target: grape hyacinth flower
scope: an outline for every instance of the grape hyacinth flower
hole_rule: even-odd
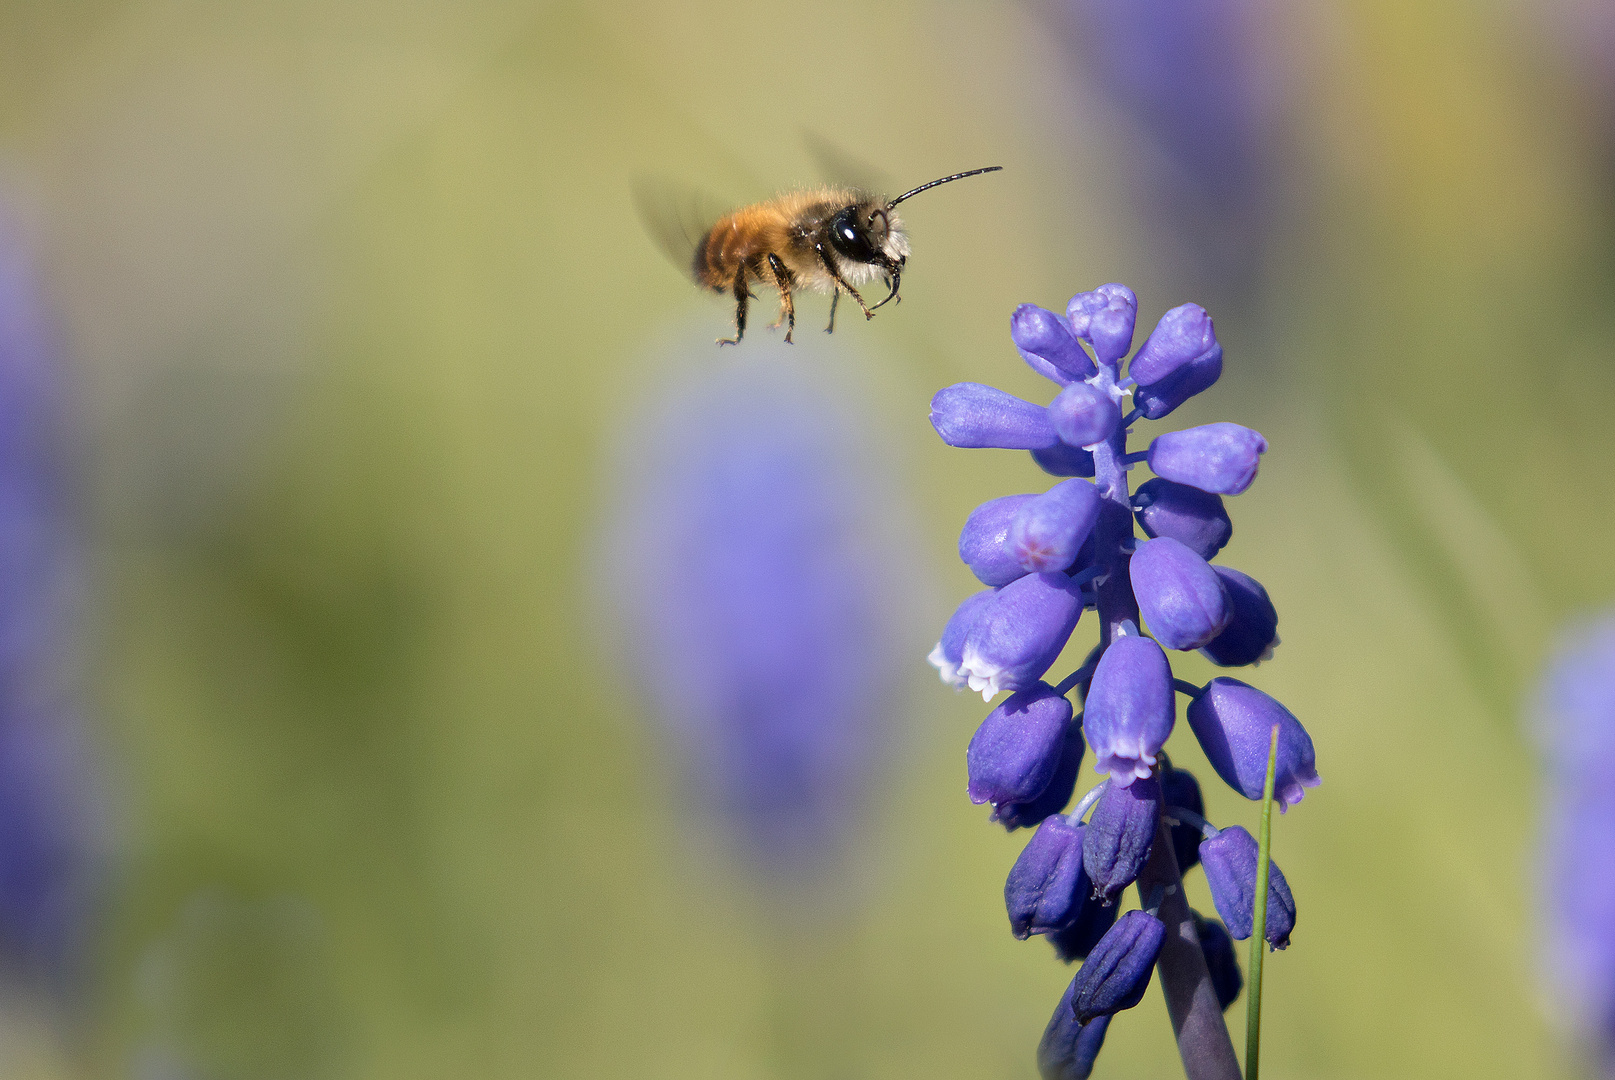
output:
[[[1143,450],[1128,447],[1132,423],[1165,417],[1220,377],[1224,355],[1209,314],[1192,303],[1168,311],[1128,365],[1138,304],[1130,289],[1113,283],[1072,298],[1064,316],[1025,304],[1011,318],[1011,339],[1025,362],[1059,388],[1047,408],[974,382],[945,388],[930,403],[933,428],[952,447],[1028,450],[1044,472],[1064,478],[1048,490],[992,498],[971,514],[958,543],[961,558],[986,588],[964,600],[929,657],[946,684],[993,696],[1011,693],[982,723],[967,752],[969,797],[992,805],[992,818],[1011,829],[1039,826],[1004,885],[1006,906],[1015,936],[1047,935],[1060,960],[1084,961],[1046,1029],[1037,1057],[1044,1077],[1089,1076],[1112,1014],[1136,1006],[1156,966],[1190,1080],[1231,1080],[1240,1074],[1221,1014],[1243,983],[1228,934],[1249,936],[1258,856],[1240,827],[1219,830],[1205,820],[1199,783],[1167,760],[1164,748],[1176,726],[1176,694],[1188,696],[1188,724],[1220,777],[1246,798],[1262,799],[1272,733],[1277,733],[1276,798],[1288,808],[1319,782],[1312,741],[1295,717],[1271,697],[1239,680],[1219,677],[1203,688],[1174,678],[1169,652],[1197,650],[1220,667],[1248,666],[1270,658],[1277,643],[1277,612],[1264,587],[1244,573],[1214,564],[1233,532],[1223,499],[1250,488],[1268,444],[1260,434],[1235,423],[1216,423],[1160,434]],[[1204,865],[1226,927],[1192,913],[1184,900],[1180,874],[1198,862]],[[1050,674],[1088,608],[1096,611],[1098,641],[1081,664],[1057,683]],[[1295,918],[1288,883],[1272,867],[1267,940],[1286,945]],[[1088,749],[1104,778],[1070,809],[1076,769]],[[1146,462],[1156,475],[1132,495],[1128,472]],[[1117,898],[1134,883],[1143,908],[1122,913]],[[1081,712],[1060,703],[1078,693]]]

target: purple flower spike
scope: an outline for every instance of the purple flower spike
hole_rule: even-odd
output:
[[[1120,913],[1120,906],[1115,904],[1106,905],[1093,898],[1090,890],[1085,896],[1075,921],[1065,928],[1048,935],[1048,939],[1057,957],[1066,964],[1085,959],[1114,924]]]
[[[1243,986],[1243,978],[1230,934],[1222,923],[1214,919],[1206,919],[1194,912],[1194,919],[1197,935],[1220,1007],[1226,1011],[1237,998]]]
[[[1048,407],[1050,418],[1058,437],[1067,445],[1085,447],[1100,443],[1110,437],[1120,423],[1121,413],[1118,403],[1107,393],[1085,382],[1079,382],[1066,386]]]
[[[1007,542],[1011,525],[1022,506],[1038,497],[1028,493],[1001,497],[984,503],[971,512],[959,537],[958,548],[959,557],[983,584],[995,587],[1005,585],[1029,572]]]
[[[1085,705],[1084,734],[1096,758],[1096,770],[1110,773],[1115,784],[1124,785],[1149,776],[1160,749],[1170,735],[1175,721],[1175,702],[1170,665],[1159,644],[1147,637],[1129,635],[1115,639],[1099,660]]]
[[[1130,350],[1135,327],[1137,303],[1134,293],[1123,284],[1109,283],[1089,292],[1077,294],[1068,304],[1067,317],[1077,338],[1090,344],[1100,362],[1114,365]]]
[[[1162,799],[1168,815],[1175,806],[1203,817],[1205,812],[1203,798],[1198,782],[1192,774],[1180,768],[1164,770],[1161,777]],[[1185,823],[1180,823],[1169,828],[1175,857],[1181,874],[1185,874],[1199,862],[1199,846],[1202,836],[1201,828]]]
[[[1062,442],[1052,447],[1032,450],[1030,455],[1044,472],[1058,476],[1093,477],[1095,473],[1095,464],[1092,452],[1068,445]]]
[[[973,691],[981,692],[988,701],[1000,691],[1016,691],[1033,686],[1049,668],[1064,647],[1081,615],[1083,602],[1080,586],[1063,573],[1029,574],[1003,587],[988,601],[983,604],[964,643],[958,670]]]
[[[1098,518],[1101,500],[1094,485],[1083,479],[1070,479],[1020,505],[1008,529],[1006,547],[1023,572],[1063,572],[1071,566]]]
[[[1232,533],[1232,524],[1220,496],[1187,485],[1156,477],[1141,485],[1131,501],[1139,525],[1150,538],[1163,536],[1178,540],[1208,562],[1228,543]]]
[[[1195,649],[1207,644],[1223,631],[1233,614],[1229,596],[1221,580],[1205,560],[1177,540],[1161,536],[1138,545],[1130,562],[1130,576],[1141,612],[1152,634],[1166,647],[1182,650]]]
[[[1202,654],[1220,666],[1229,667],[1250,665],[1269,659],[1278,643],[1276,610],[1264,588],[1252,578],[1236,570],[1219,566],[1213,568],[1227,591],[1231,602],[1233,615],[1225,629],[1201,649]]]
[[[928,661],[938,669],[941,680],[956,689],[963,689],[967,684],[967,677],[960,671],[965,641],[983,605],[997,592],[990,588],[973,594],[960,604],[945,626],[941,638],[928,657]]]
[[[1083,867],[1083,836],[1085,827],[1062,816],[1054,816],[1044,821],[1023,850],[1007,877],[1004,893],[1006,908],[1014,936],[1022,941],[1034,934],[1047,934],[1070,925],[1076,918],[1088,889]]]
[[[1109,782],[1094,809],[1083,839],[1083,866],[1092,884],[1094,896],[1106,904],[1112,903],[1119,892],[1136,880],[1152,850],[1161,803],[1161,787],[1153,777],[1137,778],[1127,787]]]
[[[1052,779],[1059,764],[1074,710],[1068,700],[1043,682],[1016,693],[992,711],[974,735],[967,749],[968,793],[972,803],[1028,802],[1040,795]]]
[[[1149,984],[1154,966],[1165,938],[1165,927],[1159,918],[1136,908],[1122,916],[1089,955],[1072,983],[1072,1009],[1079,1023],[1137,1006]]]
[[[1225,783],[1251,800],[1262,799],[1272,727],[1277,724],[1280,728],[1275,779],[1275,799],[1282,812],[1303,798],[1305,788],[1317,786],[1321,781],[1317,773],[1312,741],[1298,720],[1285,707],[1266,694],[1236,679],[1218,676],[1195,698],[1187,708],[1187,718],[1211,764]]]
[[[1077,789],[1077,770],[1082,768],[1082,755],[1088,750],[1082,739],[1082,724],[1069,724],[1065,732],[1065,744],[1060,750],[1060,764],[1054,767],[1054,775],[1038,797],[1028,802],[994,802],[992,820],[998,822],[1009,833],[1018,829],[1028,829],[1052,814],[1057,814],[1070,804],[1072,794]]]
[[[963,448],[994,448],[1036,450],[1051,447],[1059,443],[1046,409],[989,386],[976,383],[961,383],[942,389],[932,399],[930,417],[933,427],[948,445]]]
[[[1242,827],[1233,825],[1201,843],[1201,861],[1216,908],[1233,939],[1248,939],[1253,931],[1255,887],[1259,855],[1258,842]],[[1296,920],[1296,907],[1286,880],[1276,864],[1270,862],[1265,938],[1276,949],[1286,948]]]
[[[1139,386],[1134,390],[1133,403],[1145,419],[1158,420],[1168,415],[1184,402],[1214,385],[1220,377],[1223,366],[1223,349],[1218,345],[1204,355],[1188,362],[1160,381],[1147,386]]]
[[[1011,337],[1017,349],[1033,368],[1046,377],[1063,385],[1095,375],[1098,371],[1073,334],[1069,324],[1054,313],[1035,305],[1021,304],[1011,316]]]
[[[1067,987],[1046,1028],[1037,1050],[1037,1064],[1042,1080],[1090,1080],[1097,1057],[1102,1048],[1111,1018],[1107,1015],[1098,1017],[1086,1024],[1078,1024],[1071,1002],[1074,984]]]
[[[1199,305],[1190,303],[1170,310],[1162,318],[1128,365],[1128,375],[1140,385],[1156,384],[1172,375],[1184,366],[1220,348],[1209,313]]]
[[[1161,435],[1152,442],[1148,452],[1148,464],[1158,476],[1208,492],[1236,496],[1248,488],[1256,476],[1260,455],[1267,450],[1267,442],[1258,432],[1230,422],[1220,422]]]

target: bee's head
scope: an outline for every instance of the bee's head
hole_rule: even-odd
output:
[[[849,261],[888,268],[903,265],[909,250],[906,237],[896,216],[890,209],[879,204],[867,203],[845,206],[834,216],[830,225],[830,242],[837,252]]]

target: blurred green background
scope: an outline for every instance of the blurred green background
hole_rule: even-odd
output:
[[[33,223],[76,381],[91,577],[83,694],[101,744],[118,854],[86,995],[65,1010],[7,1005],[0,1068],[17,1077],[286,1077],[1031,1078],[1035,1043],[1070,971],[1005,932],[1000,883],[1020,847],[964,798],[963,748],[984,706],[941,688],[923,658],[950,609],[975,586],[952,552],[959,524],[979,501],[1045,483],[1022,454],[948,450],[925,422],[930,394],[962,379],[1048,397],[1008,344],[1008,312],[1115,280],[1138,290],[1141,328],[1187,299],[1211,305],[1229,359],[1224,380],[1169,425],[1229,419],[1260,428],[1272,443],[1255,488],[1231,504],[1237,530],[1225,560],[1263,580],[1281,611],[1282,649],[1252,677],[1308,724],[1326,783],[1276,825],[1275,851],[1301,906],[1294,946],[1269,962],[1262,1061],[1268,1077],[1555,1077],[1577,1073],[1534,971],[1530,884],[1538,782],[1518,713],[1556,625],[1615,596],[1612,493],[1615,317],[1607,116],[1534,8],[1357,0],[1279,12],[1259,25],[1260,48],[1278,60],[1283,183],[1249,288],[1196,279],[1131,183],[1147,136],[1096,91],[1046,10],[974,4],[585,4],[8,0],[0,5],[0,182]],[[631,179],[655,173],[743,202],[819,178],[802,132],[817,132],[906,187],[966,167],[1006,167],[907,206],[915,250],[901,305],[819,336],[824,300],[805,300],[799,350],[880,429],[927,543],[890,557],[927,576],[902,697],[906,738],[862,827],[859,902],[805,915],[693,840],[643,710],[611,648],[599,552],[630,409],[729,320],[660,257],[631,210]],[[1177,1075],[1165,1010],[1156,991],[1112,1027],[1099,1076]],[[1211,818],[1255,824],[1182,737],[1172,752],[1204,778]],[[772,357],[758,318],[744,348]]]

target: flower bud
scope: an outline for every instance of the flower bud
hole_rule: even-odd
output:
[[[1062,812],[1071,801],[1085,748],[1080,724],[1073,722],[1068,725],[1058,765],[1044,790],[1029,802],[994,802],[991,820],[1003,825],[1007,831],[1034,826],[1050,816]]]
[[[1099,660],[1085,704],[1084,735],[1096,758],[1096,770],[1110,773],[1115,783],[1124,784],[1149,776],[1158,752],[1171,733],[1175,720],[1175,702],[1170,665],[1160,646],[1151,638],[1129,635],[1115,638]]]
[[[1037,829],[1012,868],[1005,883],[1005,903],[1014,937],[1023,940],[1034,934],[1046,934],[1072,925],[1088,890],[1088,882],[1083,869],[1083,835],[1086,828],[1058,814],[1045,820]]]
[[[1138,545],[1130,562],[1130,576],[1141,613],[1151,633],[1166,647],[1183,650],[1199,648],[1214,639],[1227,625],[1232,615],[1230,600],[1221,580],[1206,561],[1180,542],[1168,537],[1158,537]]]
[[[1169,537],[1182,543],[1208,562],[1228,543],[1232,533],[1232,523],[1219,495],[1157,477],[1144,483],[1133,496],[1131,502],[1139,525],[1150,538]]]
[[[1128,375],[1139,385],[1155,384],[1170,376],[1187,364],[1219,347],[1212,320],[1208,312],[1197,304],[1189,303],[1172,309],[1163,316],[1129,364]]]
[[[1254,923],[1254,902],[1259,852],[1257,841],[1241,826],[1230,826],[1200,845],[1201,860],[1216,909],[1233,938],[1243,941],[1251,936]],[[1270,861],[1265,936],[1270,945],[1279,949],[1287,947],[1296,919],[1295,904],[1286,880],[1276,864]]]
[[[1136,387],[1133,394],[1133,403],[1145,419],[1158,420],[1168,415],[1184,402],[1215,384],[1223,370],[1223,353],[1220,344],[1204,355],[1188,362],[1160,381],[1150,385]]]
[[[1011,523],[1022,506],[1038,496],[1028,494],[1018,494],[997,498],[982,504],[971,512],[959,537],[958,548],[959,556],[981,582],[990,586],[1003,586],[1027,573],[1007,542]]]
[[[1017,349],[1033,368],[1052,380],[1065,384],[1077,379],[1084,379],[1097,373],[1096,367],[1078,342],[1067,322],[1054,313],[1035,305],[1023,304],[1015,309],[1011,319],[1011,337]],[[1044,370],[1045,364],[1055,369],[1052,373]]]
[[[1266,694],[1234,678],[1218,677],[1193,699],[1187,710],[1187,718],[1211,765],[1228,785],[1252,801],[1262,799],[1270,745],[1270,732],[1275,725],[1279,726],[1274,798],[1282,812],[1303,798],[1305,788],[1317,786],[1321,781],[1317,773],[1312,741],[1298,720],[1285,707]],[[1089,732],[1090,746],[1095,742]]]
[[[1192,912],[1199,943],[1208,968],[1212,985],[1222,1010],[1226,1011],[1237,998],[1244,984],[1232,939],[1222,923],[1214,919],[1205,919],[1197,913]]]
[[[1252,578],[1236,570],[1219,566],[1213,568],[1225,587],[1231,602],[1232,616],[1228,624],[1219,635],[1201,649],[1201,653],[1220,666],[1243,666],[1269,659],[1278,642],[1276,631],[1278,618],[1276,610],[1264,588]]]
[[[1095,897],[1110,905],[1121,890],[1136,880],[1152,850],[1160,812],[1160,786],[1153,777],[1136,778],[1126,787],[1110,780],[1095,806],[1083,839],[1083,864]]]
[[[1042,1080],[1088,1080],[1092,1075],[1095,1063],[1104,1041],[1111,1018],[1107,1015],[1098,1017],[1086,1024],[1078,1024],[1071,1003],[1073,987],[1068,985],[1048,1024],[1037,1049],[1038,1069]]]
[[[1058,437],[1067,445],[1081,447],[1100,443],[1109,438],[1120,424],[1121,412],[1118,404],[1109,394],[1085,382],[1077,382],[1065,387],[1048,407],[1051,422]]]
[[[942,681],[957,690],[966,687],[968,679],[960,671],[965,641],[981,608],[997,591],[989,588],[974,593],[960,604],[945,626],[941,638],[928,657],[928,661],[937,668]]]
[[[961,383],[942,389],[932,399],[930,417],[933,426],[947,445],[966,448],[1040,449],[1055,446],[1058,442],[1046,409],[989,386],[976,383]]]
[[[978,728],[967,749],[968,793],[973,803],[1031,801],[1047,787],[1059,764],[1074,710],[1068,700],[1043,682],[1014,694],[993,710]]]
[[[1086,1023],[1095,1017],[1111,1014],[1137,1005],[1146,990],[1165,937],[1165,926],[1157,917],[1136,908],[1124,914],[1094,948],[1074,978],[1072,992],[1072,1009],[1079,1023]]]
[[[1093,484],[1081,479],[1071,479],[1056,485],[1047,492],[1020,504],[1007,532],[1006,547],[1023,572],[1048,572],[1063,571],[1070,567],[1098,518],[1101,500]]]
[[[1031,455],[1042,470],[1051,475],[1061,476],[1094,477],[1096,471],[1092,452],[1059,442],[1055,446],[1031,450]]]
[[[1258,432],[1232,423],[1221,422],[1160,435],[1152,442],[1148,452],[1149,467],[1160,477],[1217,494],[1236,495],[1246,491],[1256,476],[1260,455],[1267,450],[1267,442]]]
[[[1063,573],[1025,575],[1000,589],[982,605],[963,644],[959,670],[972,690],[981,692],[986,701],[1002,690],[1015,691],[1030,687],[1048,670],[1067,642],[1084,608],[1080,586]]]
[[[1179,767],[1163,770],[1160,780],[1165,811],[1170,817],[1172,808],[1180,808],[1204,817],[1204,805],[1200,786],[1193,775]],[[1185,874],[1199,862],[1199,844],[1202,838],[1202,830],[1197,826],[1181,822],[1170,827],[1170,835],[1180,874]]]
[[[1067,318],[1077,338],[1090,344],[1100,362],[1113,365],[1120,361],[1130,349],[1135,327],[1137,304],[1135,294],[1124,285],[1110,282],[1093,291],[1078,294],[1068,303]]]

